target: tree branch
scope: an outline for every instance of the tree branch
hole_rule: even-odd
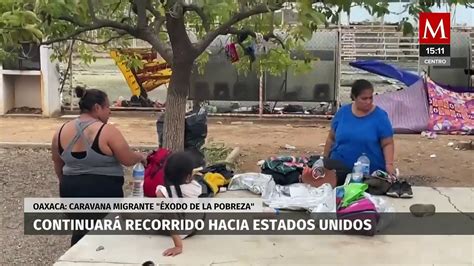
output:
[[[136,28],[121,22],[114,21],[106,19],[101,19],[97,18],[91,24],[87,24],[73,17],[65,15],[56,18],[60,20],[66,21],[72,24],[81,27],[74,32],[64,37],[50,40],[49,40],[41,44],[47,45],[52,43],[59,42],[67,40],[72,39],[82,33],[93,30],[104,28],[110,28],[117,32],[119,35],[123,35],[128,34],[142,40],[149,42],[166,61],[171,64],[172,62],[172,53],[170,48],[160,40],[158,36],[153,32],[150,26],[146,26],[142,29]],[[164,17],[162,20],[160,17],[161,25],[164,21]]]
[[[97,19],[91,24],[86,24],[70,16],[59,16],[57,19],[69,22],[74,25],[81,27],[74,32],[64,37],[54,39],[43,42],[40,44],[47,45],[52,44],[52,43],[64,41],[72,39],[77,36],[85,32],[94,30],[102,28],[111,28],[120,34],[124,35],[124,32],[129,34],[135,37],[137,31],[132,27],[128,25],[119,22],[108,20]]]
[[[185,24],[182,5],[182,1],[176,1],[171,11],[166,13],[166,22],[165,26],[167,30],[173,53],[173,64],[185,64],[190,63],[189,60],[193,60],[199,55],[196,49],[191,42],[188,35]],[[176,62],[179,60],[184,60],[181,62]],[[182,55],[186,54],[186,56]]]
[[[87,1],[88,5],[89,14],[93,22],[94,21],[96,20],[96,16],[95,9],[93,3],[93,1],[91,0],[89,0]]]
[[[166,18],[165,17],[161,17],[157,18],[155,16],[155,21],[153,22],[153,26],[157,35],[159,33],[161,32],[161,29],[163,25],[166,20]]]
[[[72,40],[70,46],[68,65],[64,76],[62,82],[59,92],[62,93],[64,88],[64,86],[68,77],[70,70],[72,66],[72,61],[73,49],[75,41],[76,40]]]
[[[144,29],[147,25],[147,16],[146,12],[147,8],[147,2],[150,2],[147,0],[134,0],[134,2],[137,8],[137,18],[138,22],[137,25],[138,29]]]
[[[192,4],[188,4],[183,6],[184,10],[184,12],[191,11],[193,11],[197,13],[197,14],[201,19],[205,30],[208,32],[210,31],[210,24],[208,16],[205,13],[202,7],[197,6],[199,5]]]
[[[48,45],[53,43],[60,42],[72,39],[77,36],[85,32],[101,28],[98,26],[92,26],[91,24],[91,26],[80,29],[64,37],[58,38],[53,39],[42,42],[41,41],[41,45]]]
[[[116,11],[117,11],[119,7],[122,2],[123,1],[119,0],[112,12],[113,15]]]
[[[158,35],[154,34],[151,30],[150,28],[146,28],[143,30],[136,33],[135,37],[146,41],[152,45],[152,46],[160,55],[167,63],[171,65],[173,62],[173,56],[171,47],[160,40]]]
[[[88,40],[80,38],[74,37],[71,39],[75,40],[80,41],[84,43],[95,45],[103,45],[107,44],[113,40],[119,39],[120,38],[126,35],[126,33],[121,33],[123,34],[119,34],[110,38],[109,39],[102,42],[95,42]]]
[[[197,48],[198,53],[200,54],[205,51],[205,50],[212,42],[216,37],[223,34],[228,31],[231,26],[245,19],[254,15],[261,14],[274,11],[280,9],[282,6],[282,4],[278,4],[275,6],[269,6],[265,4],[260,4],[252,9],[239,12],[230,18],[229,20],[222,24],[215,30],[211,32],[207,33],[203,40],[198,43]]]
[[[254,38],[258,37],[257,36],[256,32],[253,31],[249,29],[237,29],[233,27],[230,27],[227,32],[222,35],[224,35],[228,34],[239,35],[246,34]],[[274,39],[278,41],[283,48],[285,48],[285,46],[282,40],[272,32],[268,32],[270,33],[263,34],[263,39],[267,41],[270,39]]]
[[[154,15],[155,19],[157,19],[163,17],[160,13],[160,12],[155,9],[151,3],[151,1],[147,1],[146,4],[146,9],[152,13]]]

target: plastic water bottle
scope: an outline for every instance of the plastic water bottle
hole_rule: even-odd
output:
[[[351,182],[354,183],[358,183],[362,182],[363,178],[362,166],[360,162],[358,161],[354,163],[353,172],[351,175]]]
[[[324,161],[324,157],[323,156],[319,156],[321,157],[313,164],[312,171],[312,177],[316,179],[318,178],[322,178],[325,176]]]
[[[142,163],[138,163],[134,165],[132,173],[133,183],[132,193],[131,197],[143,197],[143,185],[145,169]]]
[[[359,162],[360,163],[361,171],[364,176],[369,176],[370,174],[370,161],[368,157],[367,157],[365,153],[364,153],[358,158],[357,162]]]

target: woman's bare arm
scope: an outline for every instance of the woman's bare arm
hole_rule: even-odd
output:
[[[328,158],[330,154],[330,151],[335,140],[335,135],[333,129],[331,129],[328,134],[327,139],[325,144],[323,156],[326,158]]]
[[[64,165],[64,161],[61,158],[59,153],[58,140],[58,133],[57,131],[53,137],[51,146],[52,152],[52,158],[54,166],[54,170],[59,180],[61,179],[63,175],[63,171],[62,170]]]
[[[113,154],[122,165],[128,166],[132,166],[139,162],[145,162],[146,158],[144,154],[137,152],[132,151],[125,139],[119,130],[115,127],[111,125],[107,124],[104,129],[107,128],[107,144],[111,149]]]
[[[395,174],[394,159],[394,142],[393,137],[387,137],[389,138],[382,139],[381,144],[383,151],[384,156],[386,165],[386,169],[388,173],[393,175]]]

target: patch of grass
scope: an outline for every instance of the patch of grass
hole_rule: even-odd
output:
[[[229,147],[222,143],[208,143],[202,148],[202,152],[204,153],[206,161],[207,164],[210,165],[218,163],[222,163],[224,162],[226,158],[233,149]]]

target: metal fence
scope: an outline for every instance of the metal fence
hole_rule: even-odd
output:
[[[417,61],[419,56],[418,43],[418,33],[416,30],[412,36],[403,36],[403,32],[398,29],[396,25],[351,25],[340,27],[341,35],[341,57],[342,61],[351,61],[361,59],[376,59],[398,61]],[[474,50],[474,27],[452,27],[452,32],[469,32],[471,41],[472,50]]]

